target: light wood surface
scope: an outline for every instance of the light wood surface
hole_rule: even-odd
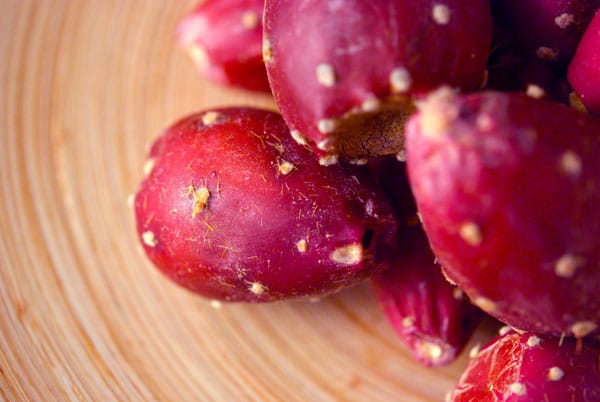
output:
[[[466,363],[466,357],[444,369],[426,369],[411,360],[382,315],[367,284],[319,302],[295,302],[264,305],[223,305],[220,309],[172,284],[159,274],[141,253],[134,235],[132,214],[126,202],[140,180],[147,144],[179,116],[211,106],[234,104],[274,107],[270,98],[218,87],[200,79],[184,52],[174,44],[174,30],[178,21],[191,7],[194,1],[132,0],[0,0],[0,400],[190,401],[442,401]]]

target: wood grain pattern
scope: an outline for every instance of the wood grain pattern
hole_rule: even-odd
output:
[[[381,314],[367,285],[358,287],[317,303],[299,302],[264,305],[225,305],[219,310],[164,279],[140,253],[134,236],[133,217],[126,201],[141,177],[146,145],[176,118],[209,106],[239,104],[274,108],[271,98],[214,86],[200,79],[182,50],[174,44],[174,27],[194,1],[132,0],[0,0],[0,333],[0,399],[51,401],[77,400],[246,401],[441,401],[458,377],[466,358],[444,369],[429,370],[411,361]]]

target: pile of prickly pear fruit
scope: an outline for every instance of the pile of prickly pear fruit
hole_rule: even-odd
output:
[[[133,200],[139,238],[150,260],[176,283],[209,299],[234,302],[265,302],[326,296],[370,278],[386,317],[419,362],[434,367],[454,361],[486,312],[510,327],[475,354],[448,401],[600,401],[600,10],[599,0],[204,0],[180,24],[177,37],[204,75],[217,83],[258,91],[271,91],[280,113],[244,107],[218,108],[200,111],[173,124],[152,146],[142,183]]]

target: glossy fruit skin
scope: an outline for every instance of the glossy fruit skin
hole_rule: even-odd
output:
[[[573,340],[537,336],[529,333],[519,334],[511,332],[494,339],[481,350],[476,357],[471,360],[455,389],[447,399],[451,402],[519,402],[542,401],[594,402],[600,400],[600,372],[598,368],[600,345],[596,339],[577,342]]]
[[[389,268],[373,276],[372,282],[375,293],[386,316],[404,345],[409,348],[414,358],[424,365],[434,367],[446,365],[455,360],[470,338],[482,316],[481,311],[472,305],[462,291],[448,282],[442,274],[441,268],[431,250],[426,236],[416,214],[416,208],[406,175],[405,164],[394,157],[378,157],[369,162],[370,169],[382,185],[397,215],[399,229],[397,246],[390,255]]]
[[[227,108],[206,111],[189,116],[172,125],[152,146],[147,173],[134,200],[139,238],[148,256],[161,271],[179,284],[206,297],[228,301],[271,301],[292,298],[321,296],[355,284],[384,267],[379,251],[396,233],[395,219],[385,199],[358,167],[320,166],[314,154],[294,141],[280,115],[273,112],[247,108]]]
[[[492,25],[488,1],[476,0],[467,2],[455,0],[438,1],[392,0],[302,0],[269,0],[265,3],[264,26],[264,58],[274,97],[281,112],[291,129],[322,152],[349,159],[395,153],[402,149],[402,121],[413,111],[412,98],[444,84],[471,90],[478,88],[482,80],[490,45]]]
[[[448,276],[464,290],[474,303],[495,317],[515,328],[538,333],[582,337],[597,332],[600,321],[600,215],[600,158],[600,120],[561,105],[516,94],[485,92],[462,96],[447,89],[436,92],[428,99],[407,126],[407,165],[414,196],[433,250]]]
[[[568,79],[574,90],[578,95],[586,107],[591,113],[600,114],[600,9],[595,15],[593,19],[580,42],[575,55],[569,66],[568,75]]]
[[[270,93],[270,90],[264,64],[262,60],[262,16],[264,4],[264,0],[207,0],[200,3],[187,15],[180,22],[177,29],[177,39],[181,46],[185,48],[200,71],[209,79],[223,85],[234,86],[253,91]]]

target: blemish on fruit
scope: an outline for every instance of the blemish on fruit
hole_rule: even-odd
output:
[[[322,166],[329,166],[334,165],[338,163],[338,156],[334,154],[330,155],[328,155],[320,157],[319,160],[319,164]]]
[[[260,18],[259,14],[253,11],[250,10],[243,13],[241,18],[241,22],[243,27],[249,30],[256,28],[259,24],[260,22]]]
[[[481,350],[481,348],[480,344],[475,344],[469,351],[469,358],[473,359],[478,357],[479,354]]]
[[[597,324],[591,321],[580,321],[573,324],[570,329],[572,333],[576,338],[580,339],[595,331],[598,327]]]
[[[336,73],[332,65],[326,63],[322,63],[317,66],[315,70],[317,81],[322,85],[326,87],[332,87],[335,85],[337,80]]]
[[[531,335],[527,340],[527,342],[526,342],[529,347],[535,347],[540,345],[541,341],[542,340],[538,337],[534,335]]]
[[[493,312],[497,310],[497,306],[495,302],[488,298],[479,296],[479,297],[474,298],[473,303],[484,311],[489,313]]]
[[[480,113],[477,117],[475,122],[478,129],[482,131],[490,131],[492,130],[494,125],[494,121],[492,117],[489,113]]]
[[[402,67],[398,67],[393,70],[390,75],[389,79],[392,91],[398,93],[407,92],[410,88],[412,84],[412,79],[410,73],[406,68]]]
[[[308,244],[306,240],[307,239],[300,239],[296,244],[297,249],[300,253],[304,253],[306,252],[308,248]]]
[[[252,282],[249,287],[250,292],[256,295],[260,295],[268,291],[267,287],[262,284],[258,282]]]
[[[565,373],[564,372],[560,367],[554,366],[549,369],[548,372],[547,376],[548,380],[553,381],[559,381],[563,378]]]
[[[308,144],[308,142],[306,138],[300,131],[296,130],[291,130],[290,133],[291,137],[300,145],[304,146]]]
[[[569,95],[569,104],[571,108],[580,112],[588,114],[588,111],[580,96],[576,93],[572,91]]]
[[[415,318],[412,316],[407,316],[402,319],[401,323],[404,328],[409,328],[413,327],[415,322]]]
[[[318,121],[317,125],[318,131],[325,134],[334,132],[335,131],[336,125],[336,121],[333,119],[322,119]]]
[[[157,245],[157,241],[155,235],[152,231],[146,231],[142,233],[142,239],[144,244],[149,247],[154,247]]]
[[[483,239],[482,233],[480,227],[475,222],[469,221],[461,224],[459,228],[459,234],[462,239],[468,244],[472,246],[477,246],[481,244]]]
[[[535,84],[528,84],[526,90],[526,95],[536,99],[540,99],[544,97],[545,93],[544,89],[539,86]]]
[[[500,336],[503,336],[510,332],[513,329],[510,326],[506,325],[500,328],[498,332]]]
[[[559,163],[561,170],[565,173],[576,176],[580,174],[582,170],[582,163],[581,159],[579,155],[573,151],[567,150],[561,155]]]
[[[295,166],[291,163],[287,161],[283,160],[278,164],[278,172],[283,175],[287,175],[292,172],[295,168]]]
[[[207,208],[209,199],[211,194],[209,190],[206,186],[202,186],[197,189],[192,183],[187,190],[187,196],[192,198],[192,218],[195,218],[197,214],[201,212]]]
[[[436,361],[441,358],[443,354],[443,350],[440,345],[430,342],[424,341],[418,344],[418,349],[422,355],[426,357],[432,361]]]
[[[464,291],[461,289],[457,287],[453,289],[453,298],[456,300],[462,300],[464,297]]]
[[[270,63],[273,59],[273,48],[271,42],[265,37],[263,37],[262,46],[262,51],[263,61],[266,63]]]
[[[155,166],[156,162],[154,158],[149,158],[145,163],[143,167],[143,172],[145,176],[149,176],[153,170]]]
[[[558,259],[555,265],[555,272],[557,276],[565,278],[572,278],[575,274],[578,268],[579,268],[585,263],[585,259],[571,254],[565,254]]]
[[[366,112],[370,112],[378,110],[381,104],[381,102],[376,97],[372,97],[364,100],[361,105],[361,109]]]
[[[223,120],[224,116],[219,113],[219,112],[214,111],[210,111],[203,114],[201,119],[203,124],[207,126],[209,126],[219,122]]]
[[[510,392],[515,395],[521,396],[525,395],[527,390],[525,385],[524,384],[519,382],[514,382],[516,383],[512,383],[509,387]]]
[[[552,48],[544,46],[540,46],[536,51],[536,56],[540,59],[546,61],[556,61],[558,58],[559,54],[559,50],[557,49]]]
[[[358,243],[353,243],[348,245],[340,247],[334,250],[330,255],[330,259],[336,263],[342,265],[354,265],[360,263],[363,259],[363,249],[362,244]]]
[[[554,21],[556,25],[560,28],[564,30],[568,27],[573,24],[575,19],[574,18],[573,14],[565,13],[563,13],[555,18]]]
[[[455,92],[448,87],[444,87],[434,92],[427,100],[418,105],[420,109],[420,122],[422,134],[431,139],[438,139],[447,130],[458,115],[459,111],[454,102]]]
[[[210,64],[208,55],[205,49],[201,46],[196,44],[192,46],[187,47],[188,54],[194,63],[201,68],[205,68]]]
[[[445,5],[443,4],[436,4],[433,6],[432,13],[432,17],[434,21],[438,24],[442,25],[446,25],[449,23],[450,19],[450,12],[449,8]]]

